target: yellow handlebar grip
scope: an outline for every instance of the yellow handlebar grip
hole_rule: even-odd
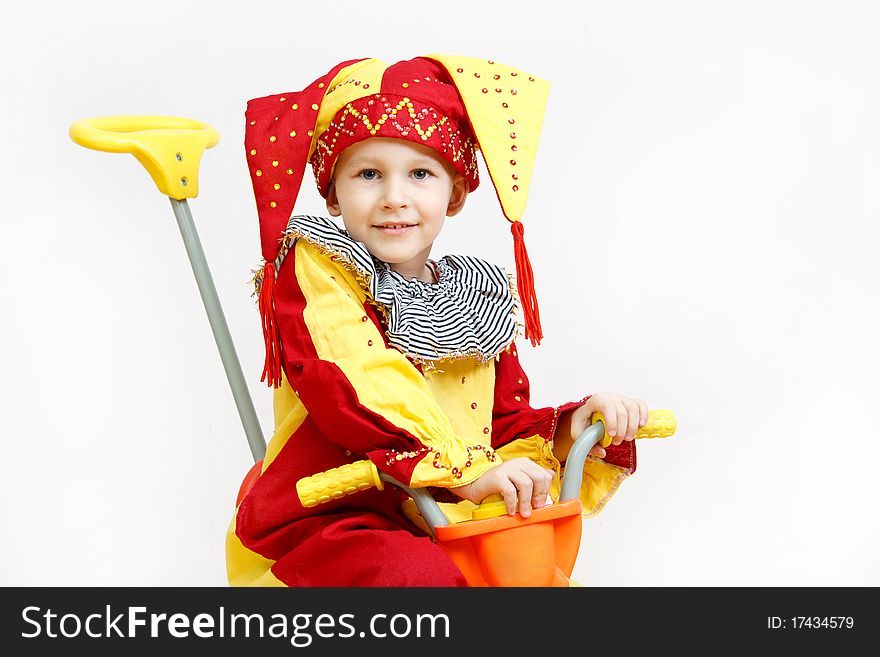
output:
[[[70,139],[82,146],[99,151],[132,153],[148,171],[161,192],[177,200],[196,197],[198,193],[198,168],[204,150],[218,144],[219,134],[216,129],[204,123],[191,119],[169,116],[123,115],[89,118],[74,122],[69,129]]]
[[[674,412],[670,410],[649,410],[647,423],[636,432],[636,439],[651,438],[664,438],[672,436],[676,430],[676,418]],[[612,444],[612,437],[606,434],[603,437],[600,444],[604,448]],[[591,417],[591,425],[600,419],[605,424],[603,416],[600,412],[594,412]]]
[[[384,490],[384,483],[380,478],[376,467],[370,460],[362,460],[325,471],[299,480],[296,484],[296,488],[300,501],[304,507],[309,508],[359,491],[366,490],[375,486],[380,490]]]

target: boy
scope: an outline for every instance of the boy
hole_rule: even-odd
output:
[[[502,494],[509,514],[528,515],[558,489],[558,476],[572,440],[588,425],[593,411],[603,412],[614,446],[594,449],[586,467],[584,500],[588,512],[595,514],[635,466],[634,432],[648,419],[645,402],[605,392],[554,408],[530,408],[529,384],[516,356],[516,293],[504,270],[468,255],[428,259],[446,217],[458,214],[479,182],[475,151],[482,150],[507,218],[522,213],[546,96],[546,83],[515,69],[475,59],[437,55],[389,65],[373,60],[344,62],[301,92],[260,98],[249,104],[246,142],[257,200],[266,265],[257,277],[267,350],[265,376],[276,389],[276,429],[258,479],[239,506],[226,541],[230,583],[333,586],[462,586],[465,581],[449,558],[423,531],[406,495],[394,489],[364,491],[309,510],[299,504],[294,487],[299,478],[364,458],[411,487],[430,487],[453,522],[491,493]],[[528,340],[540,342],[540,323],[520,222],[513,220],[518,282]],[[330,214],[343,219],[344,231],[328,219],[289,215],[308,159]]]

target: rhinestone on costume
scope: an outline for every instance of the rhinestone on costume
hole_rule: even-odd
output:
[[[298,104],[294,103],[292,106],[293,111],[298,109]]]
[[[368,320],[368,316],[362,316],[361,322],[367,322]]]
[[[281,102],[285,102],[286,100],[286,98],[284,97],[280,97],[279,100]]]
[[[518,377],[517,382],[518,384],[522,384],[523,383],[523,379],[519,378]]]
[[[482,88],[482,93],[488,93],[488,89],[486,88]]]
[[[262,176],[263,171],[259,169],[255,171],[255,175],[258,176]]]
[[[256,149],[251,149],[250,154],[252,155],[256,155],[257,152]]]
[[[277,203],[275,201],[271,201],[269,205],[270,205],[271,208],[273,208],[277,207]]]
[[[466,377],[462,377],[461,383],[464,384],[466,380]]]
[[[297,133],[296,133],[295,129],[293,132],[292,130],[289,134],[290,137],[295,137]]]
[[[373,345],[373,341],[372,340],[368,340],[368,346],[372,346]]]
[[[515,152],[516,151],[518,150],[516,145],[512,145],[511,148],[511,150]]]
[[[510,160],[510,164],[514,166],[516,165],[516,160]]]
[[[517,402],[521,401],[521,397],[518,395],[517,394],[514,398]]]
[[[318,104],[314,103],[313,102],[312,107],[311,105],[312,110],[317,110],[319,108]]]
[[[477,404],[478,403],[474,402],[471,405],[472,410],[477,408]]]
[[[278,141],[277,140],[276,136],[272,135],[271,137],[270,135],[269,141],[274,143],[274,142]]]
[[[463,69],[461,68],[457,68],[457,72],[460,73],[464,72],[463,71]]]
[[[275,167],[277,167],[279,163],[279,161],[277,160],[273,160],[272,162],[272,166]]]
[[[292,175],[293,174],[293,170],[291,169],[287,169],[287,173],[288,175]]]
[[[484,427],[483,429],[483,433],[485,434],[489,434],[490,430],[488,427]]]
[[[326,84],[322,82],[318,84],[318,86],[319,88],[323,88],[325,85]]]
[[[512,191],[517,192],[519,188],[518,185],[513,185],[512,187]]]
[[[504,108],[508,108],[508,103],[504,102],[502,104],[503,109]]]
[[[275,190],[279,190],[281,186],[277,183],[276,182],[273,186],[273,187]]]

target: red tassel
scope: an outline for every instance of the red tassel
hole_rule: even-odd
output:
[[[523,238],[524,229],[520,221],[513,221],[510,228],[514,238],[515,259],[517,274],[517,287],[524,314],[525,324],[525,338],[530,340],[533,347],[540,344],[543,337],[539,311],[534,285],[533,272]]]
[[[265,347],[265,361],[261,381],[268,379],[267,385],[276,388],[281,386],[281,345],[279,332],[275,316],[274,300],[275,270],[274,262],[265,263],[261,284],[258,303],[262,324]]]

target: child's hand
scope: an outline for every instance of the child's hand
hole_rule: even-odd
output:
[[[552,480],[555,475],[554,471],[546,469],[527,458],[522,457],[506,461],[488,471],[475,481],[467,485],[449,489],[460,497],[478,504],[491,494],[500,493],[503,497],[508,515],[515,515],[518,509],[520,514],[527,519],[531,514],[531,509],[545,506]]]
[[[576,440],[585,429],[591,424],[590,420],[592,413],[598,411],[604,416],[606,427],[606,432],[612,439],[612,444],[619,445],[625,440],[630,441],[634,439],[638,429],[646,424],[648,419],[648,407],[644,400],[631,398],[615,393],[596,393],[582,406],[573,413],[571,424],[572,439]],[[597,443],[590,451],[591,455],[601,458],[606,455],[605,449]]]

